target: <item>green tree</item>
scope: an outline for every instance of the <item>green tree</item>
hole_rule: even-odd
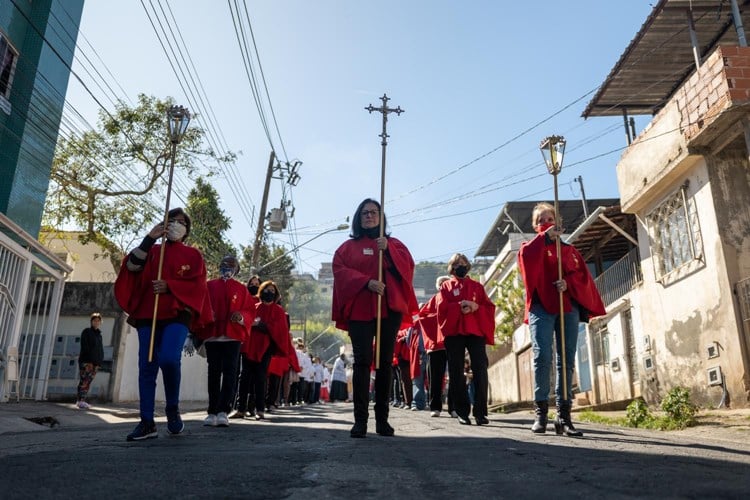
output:
[[[497,300],[495,302],[500,319],[496,327],[495,337],[499,343],[508,342],[517,328],[522,324],[524,315],[525,301],[523,286],[519,278],[519,272],[516,267],[503,282],[497,284],[498,288]]]
[[[236,249],[226,238],[225,233],[231,226],[231,221],[219,206],[219,197],[215,188],[200,176],[188,195],[186,209],[192,220],[190,240],[190,244],[200,249],[204,256],[208,270],[209,277],[215,276],[222,258],[226,255],[237,255]]]
[[[91,241],[98,243],[115,261],[157,221],[163,217],[164,206],[153,200],[161,200],[165,197],[171,146],[166,129],[166,111],[175,103],[171,97],[163,100],[141,94],[134,108],[120,102],[112,112],[101,111],[96,129],[58,140],[51,171],[50,182],[42,224],[58,230],[71,225],[83,231],[81,239],[84,243]],[[209,168],[209,173],[214,172],[209,160],[229,160],[235,156],[231,153],[219,159],[213,150],[202,146],[204,130],[194,125],[189,127],[176,152],[176,170],[195,175],[199,165]]]
[[[288,298],[290,291],[294,284],[291,272],[294,268],[294,263],[290,255],[284,255],[288,251],[285,247],[276,245],[268,246],[265,241],[262,241],[259,249],[259,263],[260,271],[253,269],[251,264],[252,260],[253,246],[241,247],[241,256],[240,260],[245,280],[252,274],[259,274],[261,281],[272,280],[279,286],[282,297],[282,301],[284,305],[288,304]]]

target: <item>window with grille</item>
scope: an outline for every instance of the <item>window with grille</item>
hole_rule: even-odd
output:
[[[11,45],[4,34],[0,31],[0,109],[3,109],[6,113],[10,114],[10,105],[9,100],[11,87],[15,70],[15,67],[18,56],[17,52]]]
[[[694,198],[687,197],[687,182],[681,188],[671,195],[647,217],[649,236],[657,280],[661,280],[679,270],[687,267],[692,263],[703,260],[703,248],[697,211]]]

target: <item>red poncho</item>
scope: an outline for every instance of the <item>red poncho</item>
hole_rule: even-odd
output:
[[[222,279],[214,279],[207,283],[208,292],[214,315],[214,322],[206,328],[196,333],[198,337],[204,340],[213,337],[219,337],[223,335],[243,343],[249,340],[251,327],[255,318],[257,297],[252,296],[245,285],[233,279],[226,280]],[[231,317],[236,312],[240,313],[244,319],[242,324],[230,321]]]
[[[265,328],[258,326],[253,326],[251,332],[249,341],[243,345],[242,350],[246,357],[252,361],[260,362],[263,356],[273,342],[276,354],[286,354],[289,342],[289,330],[285,311],[281,306],[275,303],[271,303],[259,302],[256,306],[256,315]]]
[[[420,309],[418,321],[422,335],[425,351],[430,352],[445,349],[444,341],[444,337],[438,327],[437,316],[437,299],[438,295],[436,294]]]
[[[519,267],[526,291],[526,302],[524,322],[528,324],[528,314],[535,294],[545,310],[552,314],[559,314],[559,293],[554,283],[558,278],[557,256],[555,243],[547,238],[544,233],[540,233],[535,238],[521,245],[518,256]],[[580,307],[581,321],[587,322],[590,317],[605,315],[606,311],[593,279],[583,258],[574,246],[562,243],[561,248],[563,277],[567,285],[567,290],[563,295],[564,312],[571,312],[571,297]]]
[[[438,327],[444,337],[459,335],[474,335],[484,337],[486,345],[494,345],[495,320],[494,322],[495,305],[487,296],[483,286],[469,277],[459,279],[453,275],[450,280],[442,283],[436,302]],[[477,303],[479,307],[476,311],[466,314],[462,312],[460,303],[464,300],[469,300]]]
[[[179,311],[187,310],[191,311],[191,320],[190,331],[197,331],[214,320],[206,283],[206,268],[200,251],[180,242],[168,242],[165,247],[161,278],[166,281],[169,291],[160,295],[157,313],[157,320],[165,320],[177,318]],[[153,319],[155,295],[152,282],[157,276],[161,244],[156,244],[149,250],[143,269],[137,273],[127,269],[128,255],[123,261],[114,286],[115,298],[123,310],[134,320]]]
[[[421,374],[421,364],[422,358],[419,347],[419,339],[421,335],[418,324],[413,327],[410,335],[408,338],[409,357],[410,367],[410,372],[412,379],[419,377]]]
[[[332,317],[338,329],[347,330],[349,321],[371,321],[377,318],[377,295],[367,289],[368,281],[378,279],[378,250],[376,240],[368,237],[362,237],[345,241],[335,252],[332,265],[334,278],[332,308]],[[387,317],[387,309],[402,313],[401,329],[412,325],[412,316],[419,310],[412,284],[414,271],[414,262],[406,246],[396,238],[388,237],[388,247],[383,256],[383,281],[386,286],[385,296],[382,302],[381,317]]]

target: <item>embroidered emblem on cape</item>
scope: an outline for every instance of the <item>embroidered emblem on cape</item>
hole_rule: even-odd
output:
[[[238,298],[238,296],[236,293],[232,295],[231,301],[232,303],[236,303]]]
[[[181,266],[177,272],[178,275],[182,277],[187,272],[191,269],[190,265],[189,264],[185,264]]]

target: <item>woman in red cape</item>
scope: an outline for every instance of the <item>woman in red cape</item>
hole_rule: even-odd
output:
[[[241,345],[249,340],[251,328],[255,318],[256,311],[254,299],[245,285],[234,279],[240,268],[237,259],[233,256],[225,256],[220,263],[220,278],[209,281],[207,285],[215,320],[207,329],[196,332],[196,336],[205,343],[206,355],[208,366],[208,413],[203,425],[225,427],[229,425],[228,415],[234,402],[239,366],[239,357]]]
[[[477,425],[489,424],[487,403],[488,393],[487,357],[485,346],[494,344],[495,320],[495,305],[487,296],[483,286],[468,276],[468,272],[471,268],[468,258],[464,254],[456,253],[450,259],[447,266],[452,278],[442,284],[437,299],[437,313],[438,327],[443,337],[447,354],[450,381],[449,390],[459,423],[465,425],[470,424],[469,413],[471,409]],[[474,376],[475,392],[475,402],[472,410],[468,396],[464,371],[465,351],[468,351]]]
[[[242,376],[240,382],[238,413],[245,413],[248,408],[248,397],[252,386],[254,390],[255,420],[261,420],[265,418],[266,383],[268,368],[273,353],[286,354],[289,336],[289,329],[286,312],[277,302],[281,294],[273,281],[265,281],[260,285],[258,294],[260,302],[256,304],[256,313],[257,321],[252,328],[249,341],[242,346],[243,357]]]
[[[435,285],[438,293],[420,308],[418,320],[425,350],[428,356],[428,376],[429,404],[431,417],[439,417],[442,411],[443,392],[447,361],[447,356],[443,337],[439,330],[437,322],[437,299],[442,282],[450,280],[450,276],[441,276],[436,279]],[[453,412],[452,398],[448,397],[448,411]]]
[[[156,380],[161,369],[166,402],[167,428],[170,434],[180,434],[185,428],[179,412],[179,397],[182,350],[189,331],[196,331],[212,321],[213,317],[206,284],[206,267],[200,251],[183,243],[190,233],[191,220],[180,207],[168,211],[168,228],[161,223],[157,224],[143,240],[139,246],[131,251],[124,259],[114,286],[115,297],[122,309],[129,315],[128,323],[136,327],[139,341],[139,376],[140,424],[126,437],[129,442],[159,437],[154,420]],[[157,281],[161,248],[155,241],[166,234],[161,279]],[[158,293],[159,297],[153,344],[153,355],[149,361],[155,298]]]
[[[555,426],[557,434],[582,435],[572,424],[570,414],[572,402],[572,380],[576,352],[579,321],[587,322],[590,317],[604,315],[606,311],[594,282],[584,260],[574,246],[561,243],[563,280],[558,280],[558,266],[555,240],[559,239],[562,231],[555,226],[555,216],[554,207],[546,202],[535,205],[532,214],[532,225],[538,234],[535,238],[521,245],[518,256],[519,267],[525,286],[526,303],[525,312],[525,321],[529,326],[532,344],[535,387],[534,391],[536,419],[532,427],[533,433],[545,433],[548,420],[548,406],[553,339],[556,346],[556,392],[557,415]],[[560,329],[560,292],[563,292],[563,319],[565,326],[565,349],[567,394],[563,395],[562,382],[562,351]]]
[[[398,330],[411,325],[413,316],[418,308],[412,284],[414,265],[413,258],[404,244],[384,231],[384,236],[380,238],[381,206],[376,200],[364,199],[357,208],[353,217],[350,239],[342,244],[335,252],[332,265],[334,277],[332,311],[332,318],[339,329],[348,331],[352,344],[354,360],[353,373],[354,425],[349,433],[353,438],[366,437],[368,416],[370,369],[373,359],[373,342],[376,332],[378,294],[382,296],[381,311],[380,367],[376,370],[375,387],[375,403],[376,433],[385,436],[393,436],[394,430],[388,423],[388,401],[391,378],[390,362]],[[378,253],[383,250],[383,281],[378,281]],[[381,222],[387,227],[386,219],[383,213]]]

